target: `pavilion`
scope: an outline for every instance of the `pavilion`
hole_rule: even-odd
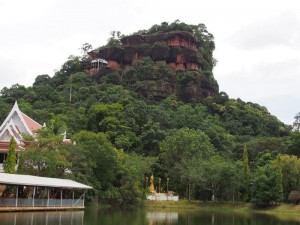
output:
[[[0,173],[0,211],[26,211],[49,210],[57,210],[80,209],[84,209],[84,203],[85,193],[87,189],[92,189],[92,187],[67,179],[62,179],[24,175]]]

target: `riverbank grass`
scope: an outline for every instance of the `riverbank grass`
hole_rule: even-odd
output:
[[[191,209],[221,211],[244,211],[264,213],[273,214],[279,214],[277,213],[286,214],[300,214],[300,205],[290,205],[286,204],[274,205],[266,207],[260,207],[254,204],[250,203],[246,203],[216,202],[212,202],[190,201],[186,200],[174,201],[155,201],[145,200],[143,203],[143,207],[148,208],[164,208]]]

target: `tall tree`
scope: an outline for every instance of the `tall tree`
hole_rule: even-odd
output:
[[[204,132],[187,128],[182,128],[167,136],[167,138],[160,144],[161,152],[160,156],[161,164],[166,175],[170,176],[173,181],[177,183],[177,190],[182,189],[181,194],[183,196],[185,192],[187,197],[191,198],[192,187],[194,186],[195,182],[199,183],[202,179],[202,161],[208,159],[214,154],[215,150],[213,146],[210,142],[209,138]]]
[[[295,120],[293,124],[293,127],[294,131],[298,131],[299,133],[300,129],[300,112],[296,114],[294,118]]]
[[[3,165],[5,174],[6,173],[11,173],[11,174],[15,173],[16,163],[16,159],[17,159],[15,150],[16,148],[16,142],[13,137],[11,137],[9,146],[7,156],[6,160],[5,158]]]
[[[283,173],[282,164],[281,160],[280,155],[273,161],[273,166],[275,173],[275,190],[277,190],[277,201],[280,202],[283,200]]]
[[[284,199],[287,200],[290,193],[290,192],[299,190],[299,185],[298,181],[299,177],[299,172],[298,163],[299,161],[297,157],[293,155],[289,155],[285,154],[284,155],[280,155],[276,157],[278,158],[276,159],[274,164],[278,167],[277,171],[280,167],[281,175],[281,184],[282,186]]]
[[[250,199],[250,187],[251,173],[249,165],[248,154],[247,148],[245,144],[244,146],[243,159],[243,164],[242,173],[243,179],[244,193],[244,197],[243,195],[244,200],[249,201]]]
[[[235,186],[234,182],[235,176],[235,171],[234,164],[230,162],[224,158],[220,156],[216,155],[207,160],[206,159],[203,163],[203,170],[204,176],[203,187],[205,190],[209,190],[211,193],[211,199],[212,201],[216,201],[220,191],[225,192],[226,189],[231,189]]]
[[[258,167],[253,177],[253,184],[251,187],[251,201],[257,204],[264,205],[279,203],[282,201],[282,187],[280,187],[280,180],[282,176],[282,175],[278,169],[278,167],[274,166],[274,165],[273,161],[265,161],[264,165]]]
[[[50,129],[42,129],[39,133],[38,140],[33,143],[30,148],[25,151],[21,152],[20,157],[18,168],[18,173],[49,177],[62,178],[66,176],[66,171],[72,169],[71,164],[68,160],[68,156],[70,152],[69,148],[73,146],[63,143],[61,134],[55,135],[53,134]]]

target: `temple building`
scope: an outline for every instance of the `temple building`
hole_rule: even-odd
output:
[[[26,149],[30,142],[25,140],[24,136],[28,136],[35,137],[35,131],[41,129],[42,125],[35,121],[24,113],[20,111],[18,104],[15,102],[14,106],[0,127],[0,172],[3,172],[3,162],[7,154],[8,149],[11,137],[15,140],[17,145],[16,152],[18,152]]]

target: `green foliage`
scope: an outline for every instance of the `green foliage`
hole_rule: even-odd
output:
[[[124,85],[131,90],[134,90],[138,92],[144,96],[148,85],[154,83],[159,86],[163,84],[167,81],[174,80],[174,70],[164,63],[156,63],[149,57],[145,57],[141,59],[134,61],[129,69],[125,73],[123,79]]]
[[[174,182],[183,183],[184,186],[190,186],[190,182],[201,182],[203,174],[202,167],[202,161],[207,159],[214,154],[215,150],[213,146],[210,142],[208,136],[202,132],[186,128],[183,128],[178,130],[171,132],[161,144],[161,148],[160,161],[162,168],[167,176],[171,178]]]
[[[288,199],[290,192],[299,190],[299,177],[300,173],[299,169],[300,161],[296,156],[290,155],[279,155],[277,158],[277,167],[280,167],[282,175],[281,183],[283,191],[282,190],[284,199]]]
[[[244,145],[243,161],[242,176],[243,179],[242,184],[244,188],[245,192],[243,194],[243,198],[244,200],[249,201],[250,199],[250,187],[251,177],[251,173],[249,165],[248,153],[246,145]]]
[[[300,130],[300,113],[297,113],[294,118],[295,120],[293,124],[293,130],[297,132],[299,132]]]
[[[268,163],[264,165],[259,167],[258,168],[253,177],[253,183],[251,191],[251,201],[257,204],[264,205],[279,203],[282,201],[282,189],[280,185],[276,185],[280,179],[281,175],[281,174],[276,171],[270,162],[266,162]]]
[[[198,40],[197,46],[202,53],[204,58],[203,69],[205,71],[212,71],[213,68],[216,62],[216,61],[213,57],[213,52],[215,48],[214,37],[211,33],[209,33],[205,25],[200,23],[201,24],[195,25],[191,25],[181,22],[177,20],[172,23],[164,22],[160,24],[156,24],[152,26],[149,30],[145,30],[139,31],[135,34],[144,34],[142,35],[152,34],[160,32],[168,32],[176,30],[185,31],[192,33]]]
[[[289,194],[288,199],[289,201],[295,204],[299,204],[300,197],[300,193],[297,191],[291,191]]]
[[[86,159],[87,166],[92,169],[92,174],[90,182],[92,183],[94,188],[99,191],[105,191],[109,187],[116,181],[118,156],[119,153],[109,141],[106,135],[102,133],[95,133],[87,131],[82,131],[77,133],[73,138],[76,143],[78,150],[81,154],[85,155]]]
[[[108,40],[108,42],[106,46],[107,47],[122,47],[122,44],[120,40],[123,36],[124,37],[124,35],[122,35],[120,31],[111,31],[111,36]]]
[[[3,163],[3,168],[5,173],[9,173],[14,174],[15,172],[16,164],[17,160],[16,155],[16,142],[13,137],[11,137],[10,142],[8,149],[7,157],[6,158]]]
[[[143,153],[147,154],[148,155],[158,155],[160,150],[159,145],[162,140],[164,140],[164,139],[166,135],[164,131],[162,130],[160,125],[159,122],[148,121],[141,129],[141,133],[140,138],[141,136],[141,141],[143,144]]]
[[[31,88],[16,84],[9,88],[5,87],[0,92],[0,120],[3,121],[17,99],[21,110],[41,124],[46,123],[48,129],[39,130],[37,140],[23,136],[27,140],[33,141],[31,148],[20,153],[18,173],[55,177],[66,177],[94,186],[93,194],[105,198],[114,198],[125,203],[138,203],[146,193],[144,187],[145,176],[152,174],[163,179],[170,178],[170,190],[175,191],[182,197],[207,200],[231,200],[237,199],[262,204],[269,204],[284,201],[297,201],[300,181],[299,177],[300,135],[297,131],[291,132],[291,127],[284,124],[270,114],[266,108],[252,102],[245,102],[240,99],[231,99],[224,91],[213,97],[207,97],[200,102],[184,103],[178,97],[170,95],[173,89],[180,92],[184,84],[186,93],[195,91],[191,85],[200,85],[204,87],[214,82],[212,71],[215,61],[212,56],[214,49],[214,39],[203,24],[189,25],[176,21],[172,23],[163,23],[138,33],[147,34],[177,30],[192,32],[199,40],[197,46],[204,56],[203,71],[194,71],[183,73],[177,73],[164,63],[155,63],[149,56],[135,62],[124,72],[109,73],[99,79],[101,83],[95,83],[84,71],[81,57],[71,56],[52,77],[45,74],[37,76]],[[64,131],[77,145],[67,145],[61,142]],[[110,45],[120,45],[121,34],[114,32]],[[164,94],[166,98],[157,100],[154,95],[149,97],[146,93],[150,86],[152,93]],[[12,165],[17,160],[7,157],[6,162]],[[152,46],[138,46],[140,52]],[[164,47],[163,43],[156,43],[155,47]],[[169,87],[170,80],[178,85]],[[89,48],[88,44],[83,46],[85,53]]]
[[[54,135],[49,129],[45,129],[40,131],[40,135],[38,140],[32,144],[30,148],[20,153],[19,158],[18,173],[23,174],[27,174],[39,176],[54,177],[62,178],[66,176],[66,170],[71,169],[71,164],[68,159],[69,155],[68,146],[62,142],[62,137],[59,135]]]
[[[221,195],[220,190],[225,191],[229,188],[229,190],[235,188],[235,179],[237,179],[235,169],[235,167],[233,163],[220,156],[214,156],[203,162],[203,170],[204,178],[203,185],[203,189],[210,190],[212,196],[210,200],[214,201],[218,198],[217,197]]]
[[[299,157],[300,157],[300,132],[298,131],[294,131],[296,132],[292,132],[291,137],[291,145],[289,147],[289,151],[290,153]]]
[[[130,153],[132,154],[125,155],[119,160],[120,166],[120,171],[121,179],[119,180],[120,184],[120,188],[119,188],[123,201],[123,203],[127,203],[134,204],[142,201],[145,196],[145,188],[144,184],[145,176],[151,172],[151,167],[155,162],[157,158],[151,157],[146,157],[139,155],[135,153]]]

